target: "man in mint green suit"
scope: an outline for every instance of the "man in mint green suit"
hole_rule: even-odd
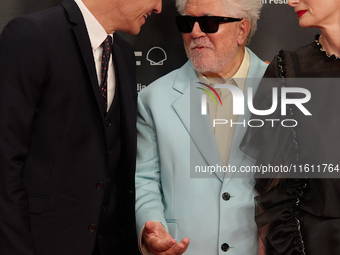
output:
[[[230,82],[230,78],[234,79],[234,84],[244,91],[244,96],[246,100],[248,88],[252,87],[254,94],[267,65],[245,46],[256,29],[256,24],[261,6],[260,1],[256,0],[239,1],[242,5],[222,0],[177,0],[177,7],[182,16],[177,18],[178,29],[182,32],[184,42],[189,61],[180,68],[162,77],[147,87],[139,94],[138,105],[138,134],[136,180],[136,217],[141,249],[144,254],[174,254],[207,255],[223,254],[238,255],[256,255],[258,251],[258,239],[255,221],[254,182],[252,178],[240,178],[229,172],[204,172],[207,166],[231,166],[238,170],[243,166],[255,164],[253,160],[240,151],[239,147],[251,115],[247,106],[243,115],[236,116],[236,122],[246,124],[236,124],[231,137],[224,143],[230,144],[227,159],[221,151],[219,138],[211,121],[213,112],[209,106],[209,115],[201,114],[201,102],[203,93],[197,81],[211,81],[211,78],[224,78]],[[244,85],[236,79],[243,76]],[[202,170],[197,172],[197,167]]]

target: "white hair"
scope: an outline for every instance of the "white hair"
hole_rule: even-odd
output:
[[[251,38],[254,34],[257,28],[257,22],[260,16],[260,14],[262,6],[261,0],[221,0],[225,7],[225,9],[229,16],[236,18],[244,18],[249,20],[250,22],[250,31],[248,35],[248,39],[247,42],[248,44]],[[185,8],[185,7],[187,0],[176,0],[176,4],[178,12],[182,15],[184,14]]]

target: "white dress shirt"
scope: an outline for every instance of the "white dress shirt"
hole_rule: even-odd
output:
[[[105,30],[102,26],[87,8],[81,0],[75,0],[84,18],[91,44],[96,68],[98,84],[100,87],[101,75],[101,70],[102,54],[103,50],[102,45],[108,35]],[[114,97],[115,91],[116,82],[115,77],[115,72],[113,62],[113,56],[111,56],[109,62],[107,82],[107,111],[108,111],[112,103]],[[114,39],[113,38],[113,34],[109,35]]]

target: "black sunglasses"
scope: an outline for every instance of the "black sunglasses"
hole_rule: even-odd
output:
[[[176,21],[178,30],[183,33],[191,33],[195,23],[198,22],[199,25],[202,32],[207,33],[215,33],[218,31],[220,22],[221,23],[225,23],[241,21],[243,19],[241,18],[222,17],[220,16],[202,16],[198,17],[186,15],[182,15],[180,16],[176,16]]]

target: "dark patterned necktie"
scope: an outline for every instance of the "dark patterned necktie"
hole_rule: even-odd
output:
[[[112,37],[108,35],[104,42],[103,43],[103,51],[101,67],[101,84],[100,86],[101,92],[105,102],[105,111],[107,108],[107,87],[108,67],[110,58],[112,51]]]

